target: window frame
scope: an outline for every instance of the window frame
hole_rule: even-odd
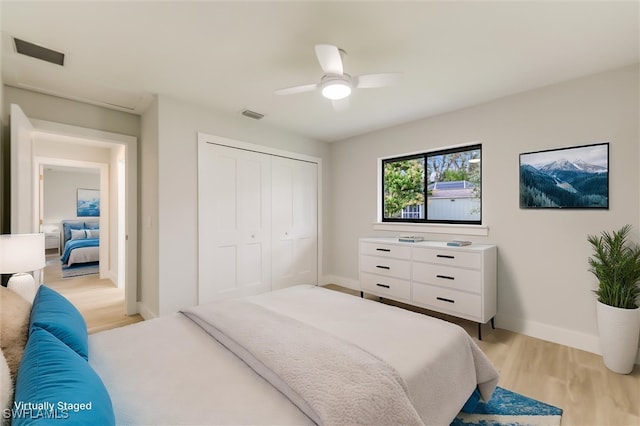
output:
[[[429,224],[475,225],[482,225],[482,198],[483,193],[482,186],[482,143],[473,143],[473,144],[422,152],[385,158],[380,158],[380,190],[379,195],[380,199],[379,210],[381,223]],[[427,173],[427,158],[437,156],[451,154],[474,150],[479,150],[480,198],[480,211],[478,220],[456,220],[428,219],[427,200],[428,179],[426,175]],[[423,191],[424,201],[424,219],[396,218],[385,218],[385,165],[388,163],[424,158],[424,187]]]

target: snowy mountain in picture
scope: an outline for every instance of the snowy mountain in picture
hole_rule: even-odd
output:
[[[589,146],[524,154],[520,155],[520,207],[527,208],[608,208],[608,143]]]

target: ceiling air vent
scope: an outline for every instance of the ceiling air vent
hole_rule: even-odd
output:
[[[45,61],[62,66],[64,65],[64,54],[29,42],[15,38],[14,41],[17,53],[21,54]]]
[[[258,120],[262,119],[265,116],[262,114],[246,109],[247,110],[242,111],[242,115],[243,115],[250,118]]]

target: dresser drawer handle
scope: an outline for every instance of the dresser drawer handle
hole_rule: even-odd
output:
[[[436,257],[441,258],[451,259],[455,259],[455,256],[451,255],[447,255],[437,254]]]
[[[438,275],[440,274],[436,275],[437,278],[450,280],[454,280],[455,278],[455,277],[443,275]]]
[[[437,297],[436,299],[442,301],[454,304],[455,302],[454,300],[441,297]]]
[[[391,267],[387,266],[376,265],[376,268],[388,270],[390,270],[390,268]]]
[[[390,286],[385,284],[377,283],[376,286],[377,286],[389,289],[390,287]]]
[[[376,247],[376,251],[387,252],[391,252],[391,249],[377,248]]]

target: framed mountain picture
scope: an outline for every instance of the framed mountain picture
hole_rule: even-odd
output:
[[[609,209],[609,142],[526,153],[520,154],[520,208],[540,209],[545,208],[590,209]]]

